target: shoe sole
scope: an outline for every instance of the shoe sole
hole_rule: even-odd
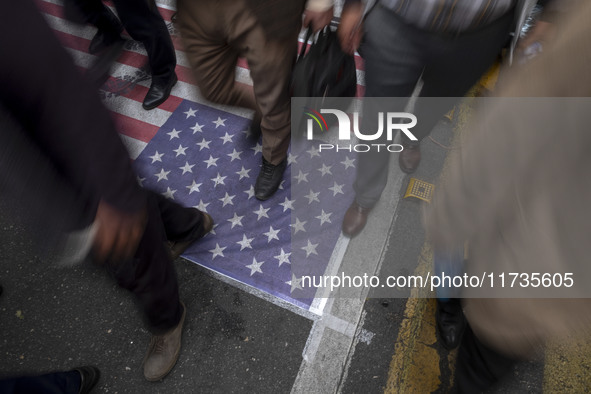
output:
[[[186,309],[185,305],[181,300],[181,304],[183,308],[183,313],[180,322],[179,321],[181,332],[181,342],[179,346],[174,355],[173,360],[168,368],[162,374],[157,377],[148,377],[144,374],[145,380],[152,382],[156,382],[161,380],[169,374],[176,364],[179,356],[182,345],[182,332],[184,324],[186,313]]]

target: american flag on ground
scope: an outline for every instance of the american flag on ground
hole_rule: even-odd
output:
[[[135,162],[143,186],[161,193],[167,197],[186,206],[192,206],[209,213],[216,223],[213,232],[189,248],[183,257],[300,306],[308,307],[314,294],[304,293],[298,278],[303,274],[323,275],[339,234],[343,214],[352,195],[350,181],[354,173],[353,158],[340,164],[336,159],[343,156],[320,154],[313,143],[289,155],[290,163],[279,191],[269,200],[262,202],[254,199],[254,183],[259,171],[262,154],[262,145],[248,136],[249,120],[221,110],[187,100],[183,102],[153,138]],[[298,258],[299,273],[292,273],[293,258]]]
[[[150,85],[146,54],[141,44],[129,40],[122,55],[111,71],[111,76],[100,92],[106,105],[112,112],[124,142],[136,164],[143,185],[161,192],[183,205],[197,207],[210,213],[216,222],[214,232],[188,250],[184,257],[213,270],[306,309],[310,306],[314,294],[301,292],[298,279],[292,276],[291,267],[295,258],[307,262],[308,272],[296,273],[322,275],[339,234],[343,213],[352,196],[350,181],[353,177],[352,160],[343,165],[342,153],[334,158],[315,155],[313,145],[290,154],[290,161],[281,190],[268,201],[260,202],[253,197],[253,188],[261,160],[261,145],[247,136],[251,114],[248,110],[219,106],[205,102],[192,82],[191,72],[176,31],[170,21],[174,8],[158,3],[158,8],[169,28],[176,51],[178,82],[167,101],[156,109],[144,112],[141,103]],[[88,68],[96,58],[87,52],[88,46],[96,30],[91,27],[77,26],[64,19],[61,0],[38,0],[39,7],[60,40],[82,70]],[[251,84],[246,63],[240,59],[236,69],[237,83]],[[344,207],[336,205],[333,198],[342,194],[348,198],[342,199]],[[363,71],[358,70],[358,80],[363,82]]]

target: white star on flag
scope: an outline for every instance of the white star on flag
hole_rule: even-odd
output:
[[[223,203],[222,207],[224,207],[227,205],[234,205],[232,200],[236,196],[234,195],[231,196],[226,192],[224,197],[220,199],[219,200]]]
[[[171,188],[169,187],[167,187],[167,191],[161,194],[164,196],[169,199],[174,199],[174,193],[178,191],[176,190],[171,190]]]
[[[188,119],[190,117],[194,117],[196,112],[198,111],[191,109],[193,108],[189,108],[189,110],[183,113],[186,114],[186,119]]]
[[[290,281],[286,282],[291,288],[290,293],[294,293],[292,292],[297,289],[303,290],[301,286],[302,279],[301,278],[297,278],[292,272],[292,278]]]
[[[212,260],[216,258],[218,256],[224,257],[223,251],[228,247],[220,247],[218,243],[216,243],[216,248],[208,251],[213,254],[212,259]]]
[[[333,191],[333,197],[337,195],[338,194],[344,194],[343,190],[344,184],[342,185],[337,184],[337,182],[334,182],[334,185],[327,189]]]
[[[177,130],[173,128],[173,130],[171,132],[167,133],[170,137],[170,141],[171,140],[175,138],[180,138],[179,135],[179,134],[181,131],[182,130]]]
[[[268,214],[266,213],[271,209],[269,208],[264,209],[262,205],[263,204],[260,204],[259,209],[255,211],[253,211],[257,216],[257,221],[259,221],[262,217],[269,218]]]
[[[197,205],[194,207],[203,212],[207,212],[207,206],[211,204],[209,203],[205,203],[201,200],[200,200],[198,205]]]
[[[283,206],[283,212],[284,212],[288,209],[292,210],[294,209],[293,204],[295,200],[291,200],[288,198],[286,196],[284,202],[279,204],[279,205]]]
[[[218,158],[214,158],[212,157],[214,156],[210,155],[209,159],[204,161],[207,165],[207,169],[208,168],[211,166],[217,166],[216,162],[220,159]]]
[[[220,126],[225,126],[225,123],[226,119],[221,119],[219,116],[218,119],[215,121],[211,121],[217,126],[215,127],[216,129]]]
[[[298,174],[295,178],[298,182],[298,184],[303,181],[305,182],[309,182],[308,181],[307,177],[308,173],[304,173],[300,170]]]
[[[280,231],[280,229],[275,230],[271,225],[270,228],[268,232],[264,233],[262,233],[268,237],[268,243],[269,243],[274,239],[279,240],[278,236],[277,236]]]
[[[292,253],[285,253],[283,249],[282,247],[279,255],[273,257],[278,260],[278,265],[280,266],[284,263],[290,264],[289,258],[291,254]]]
[[[193,193],[194,192],[198,192],[200,191],[199,187],[203,184],[201,183],[198,184],[194,181],[196,180],[193,180],[191,185],[185,187],[189,189],[189,194]]]
[[[354,162],[354,160],[349,158],[350,157],[346,157],[345,161],[340,162],[345,166],[345,170],[346,170],[350,167],[355,167]]]
[[[241,220],[245,217],[243,216],[238,216],[236,212],[234,212],[234,217],[226,220],[231,223],[231,228],[233,228],[236,226],[242,226]]]
[[[241,170],[235,173],[238,174],[240,176],[239,180],[243,179],[244,178],[249,178],[249,172],[252,170],[248,169],[245,169],[243,165],[241,169]]]
[[[320,224],[321,226],[325,223],[331,223],[330,216],[333,214],[331,213],[325,213],[325,211],[323,209],[320,216],[316,216],[316,218],[320,220]]]
[[[216,187],[219,185],[223,185],[225,184],[224,181],[227,177],[225,176],[221,176],[218,172],[216,177],[211,179],[214,183],[214,187]]]
[[[209,145],[211,142],[212,141],[207,141],[204,137],[201,142],[197,143],[196,145],[200,146],[200,151],[204,149],[204,148],[209,149],[210,149]]]
[[[251,185],[249,189],[243,192],[246,193],[248,196],[248,200],[250,200],[255,194],[254,190],[254,186]]]
[[[219,138],[223,140],[223,144],[226,144],[228,142],[232,142],[232,138],[234,137],[226,132],[224,136]]]
[[[196,165],[189,165],[188,161],[187,163],[186,161],[185,166],[181,167],[178,168],[182,170],[183,170],[182,175],[183,175],[188,172],[191,173],[192,173],[192,168]]]
[[[243,238],[242,240],[237,242],[241,247],[240,250],[241,251],[247,248],[252,249],[251,242],[255,239],[253,238],[247,238],[245,233],[244,235],[243,233]]]
[[[317,170],[320,171],[322,176],[327,175],[327,174],[332,175],[332,172],[330,170],[332,166],[326,166],[323,162],[322,166],[323,167]]]
[[[309,194],[304,197],[308,199],[308,204],[310,204],[315,201],[318,202],[320,202],[318,198],[318,194],[319,196],[320,192],[313,192],[313,191],[311,188]]]
[[[261,153],[262,155],[262,145],[259,143],[258,142],[255,146],[255,147],[250,148],[254,150],[254,154],[256,155],[257,153]]]
[[[233,152],[229,154],[226,155],[232,159],[230,160],[231,162],[234,161],[236,159],[240,159],[240,154],[243,152],[238,152],[234,149],[233,148]]]
[[[183,146],[179,144],[179,147],[172,151],[176,152],[176,156],[178,157],[180,155],[186,155],[185,151],[189,148],[185,147],[183,147]]]
[[[162,158],[164,155],[164,153],[158,153],[158,151],[156,151],[154,155],[148,157],[151,159],[152,159],[152,164],[156,162],[157,161],[162,162]]]
[[[306,257],[309,257],[311,253],[317,255],[316,246],[317,248],[318,244],[312,244],[309,239],[307,242],[307,246],[300,248],[306,252]]]
[[[248,265],[246,265],[246,268],[249,268],[251,271],[250,276],[257,272],[262,274],[263,272],[261,269],[262,264],[264,264],[264,262],[263,261],[259,262],[258,263],[254,257],[253,260],[252,264]]]
[[[294,231],[294,234],[297,234],[299,231],[306,232],[305,227],[305,223],[306,225],[307,221],[300,221],[297,217],[295,223],[291,224],[292,227]]]
[[[154,174],[157,178],[158,176],[158,181],[156,182],[160,182],[162,180],[168,180],[168,177],[167,177],[170,172],[171,171],[164,171],[164,169],[162,169],[160,173],[156,174]]]
[[[204,125],[200,125],[197,121],[194,126],[190,128],[193,130],[193,134],[194,134],[198,132],[202,133],[200,132],[204,131],[201,129],[205,126]]]
[[[320,157],[319,150],[314,146],[312,146],[312,148],[306,152],[310,154],[310,158],[312,158],[316,156]]]

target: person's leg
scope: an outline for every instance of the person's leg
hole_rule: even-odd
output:
[[[213,219],[208,214],[197,209],[184,207],[174,202],[155,192],[150,192],[157,201],[161,219],[163,224],[167,239],[170,245],[171,256],[173,260],[179,256],[193,243],[197,240],[205,236],[213,227]]]
[[[494,63],[509,39],[509,34],[514,13],[510,12],[488,26],[472,32],[463,33],[456,38],[434,37],[431,45],[435,48],[422,77],[424,83],[419,97],[448,98],[450,99],[432,100],[424,101],[419,99],[416,109],[417,118],[421,119],[413,131],[419,141],[428,136],[432,129],[445,113],[452,109],[453,105],[468,92]]]
[[[459,346],[466,324],[460,298],[462,294],[460,290],[449,285],[444,281],[443,285],[436,290],[437,302],[436,316],[437,332],[440,342],[447,350],[452,350]],[[434,274],[439,277],[447,276],[448,277],[463,276],[465,264],[464,259],[464,249],[462,244],[457,247],[435,250],[433,260]]]
[[[378,6],[369,14],[365,23],[366,29],[362,50],[365,61],[366,97],[388,97],[405,98],[410,97],[423,71],[424,59],[423,47],[419,31],[403,23],[393,12]],[[388,164],[392,153],[382,150],[378,152],[358,153],[357,174],[354,186],[357,202],[361,207],[370,208],[378,201],[387,182],[388,174]],[[364,104],[364,115],[362,125],[363,130],[368,134],[377,129],[377,114],[379,110],[371,107],[372,100],[365,100],[369,105],[366,111]],[[403,112],[404,108],[391,108],[390,111],[398,111]],[[406,104],[406,100],[399,100],[397,104]],[[375,143],[387,143],[383,140]]]
[[[177,325],[183,312],[179,301],[178,284],[175,270],[168,251],[165,245],[167,240],[164,225],[160,214],[158,198],[149,192],[147,200],[147,221],[144,233],[133,260],[123,263],[108,265],[110,271],[114,276],[120,286],[133,292],[139,302],[151,332],[155,334],[164,333]]]
[[[89,393],[96,384],[100,378],[100,372],[96,367],[84,366],[69,371],[55,372],[34,376],[27,376],[5,379],[0,380],[0,392],[6,394],[70,394]]]
[[[167,99],[173,86],[178,81],[175,73],[176,61],[176,53],[168,29],[157,8],[151,7],[147,0],[114,0],[115,6],[123,25],[132,38],[143,43],[147,51],[152,77],[152,83],[143,103],[143,108],[147,110],[155,108]]]
[[[383,99],[379,101],[371,98],[399,98],[386,110],[403,112],[408,98],[413,92],[423,70],[423,47],[418,30],[404,23],[392,12],[378,5],[366,18],[364,40],[360,49],[365,61],[365,76],[366,88],[361,129],[364,134],[373,134],[378,128],[378,112],[385,110],[381,106]],[[389,162],[392,153],[382,148],[379,152],[373,151],[358,153],[356,170],[357,174],[353,186],[355,193],[355,200],[346,212],[342,228],[344,235],[354,237],[364,228],[369,212],[378,201],[387,183]],[[392,144],[386,138],[386,133],[383,133],[381,138],[370,142],[377,144]]]
[[[480,393],[485,391],[493,386],[497,383],[505,376],[509,374],[518,360],[510,358],[501,354],[489,347],[479,340],[468,325],[465,332],[460,346],[458,352],[456,363],[455,385],[454,386],[457,392],[463,394]]]
[[[174,72],[176,65],[176,56],[170,35],[165,23],[157,9],[152,9],[146,0],[115,0],[114,3],[122,23],[125,28],[132,38],[143,43],[147,51],[153,80],[168,80]]]
[[[146,320],[148,326],[153,335],[144,363],[144,374],[147,380],[154,381],[163,378],[172,368],[176,362],[180,350],[182,329],[185,313],[185,309],[179,299],[178,281],[170,252],[166,244],[166,234],[159,207],[159,200],[152,194],[148,194],[147,203],[147,221],[144,233],[133,259],[129,261],[109,264],[108,267],[120,286],[131,291],[135,296]]]
[[[281,35],[273,35],[259,21],[250,8],[245,8],[231,30],[231,40],[246,58],[248,63],[258,110],[261,115],[260,127],[262,135],[262,166],[255,184],[255,197],[260,200],[266,200],[274,194],[281,182],[287,163],[287,152],[290,144],[291,122],[290,84],[293,67],[297,53],[297,39],[301,26],[301,14],[304,9],[304,1],[298,0],[285,5],[293,12],[285,12],[278,10],[276,25],[280,27]]]
[[[262,134],[263,156],[269,163],[276,165],[285,160],[290,141],[291,109],[289,89],[291,78],[291,74],[297,53],[297,39],[301,24],[301,16],[296,14],[289,20],[283,21],[284,29],[292,33],[287,33],[280,40],[268,36],[260,25],[253,24],[254,20],[253,16],[245,20],[243,30],[248,32],[242,44],[243,52],[248,62],[258,107],[262,115],[261,128]]]
[[[204,1],[177,0],[177,24],[180,31],[187,58],[191,66],[196,83],[202,95],[208,100],[216,103],[242,107],[257,110],[253,87],[235,82],[236,67],[239,55],[239,48],[231,44],[229,34],[225,27],[226,19],[224,13],[228,11],[216,2]]]
[[[178,241],[190,238],[204,232],[204,218],[201,211],[194,208],[188,208],[180,205],[155,192],[150,192],[157,200],[161,218],[166,235],[166,239],[173,241]]]
[[[108,35],[117,35],[121,32],[123,28],[119,20],[111,10],[103,4],[101,0],[65,0],[69,7],[76,9],[85,21],[83,22],[95,26],[98,30],[103,32]]]

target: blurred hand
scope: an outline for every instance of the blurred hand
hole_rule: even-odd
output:
[[[337,32],[343,52],[353,55],[360,45],[362,37],[362,29],[363,7],[362,3],[353,3],[355,4],[348,5],[344,8],[341,15],[341,20]]]
[[[314,33],[318,32],[320,30],[329,25],[332,20],[333,16],[333,6],[327,10],[321,12],[313,11],[306,9],[304,12],[304,16],[303,27],[307,28],[308,27],[312,28]]]
[[[145,208],[135,213],[125,213],[118,210],[101,199],[96,214],[96,222],[98,226],[94,241],[93,248],[95,257],[100,263],[109,262],[116,263],[130,258],[134,255],[145,229],[146,215]]]

